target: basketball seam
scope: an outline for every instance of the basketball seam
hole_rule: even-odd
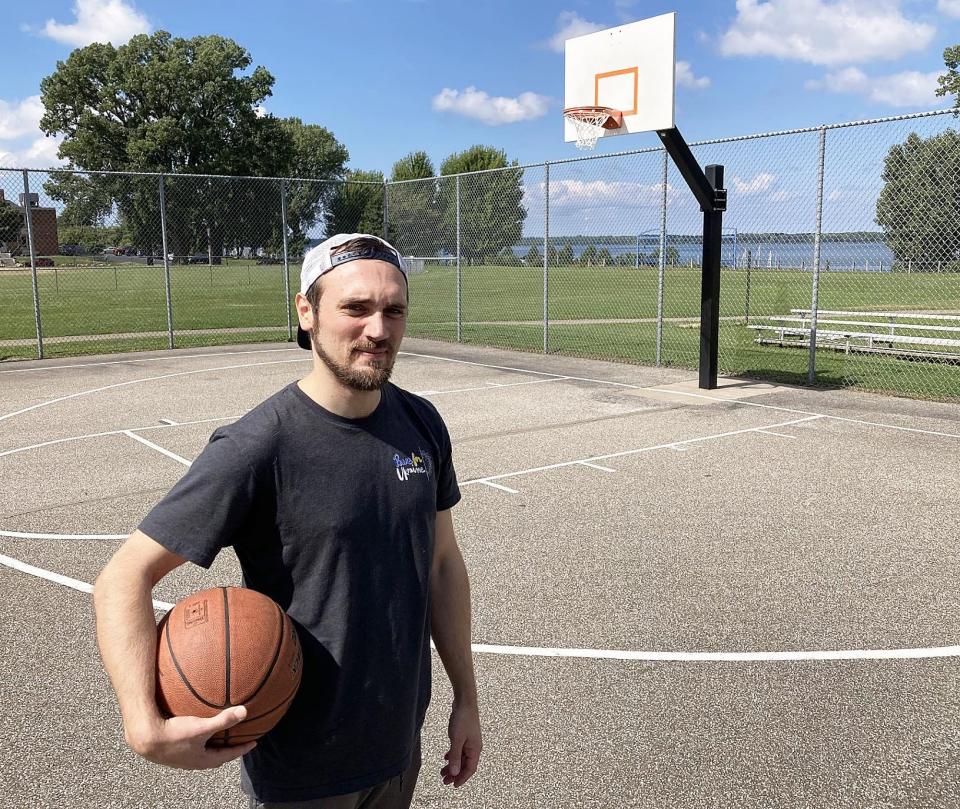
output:
[[[222,588],[224,603],[225,650],[225,705],[232,705],[232,698],[230,687],[231,664],[230,649],[230,623],[229,600],[227,588]],[[229,729],[224,730],[224,739],[229,740],[230,736]]]
[[[184,674],[180,666],[173,648],[169,628],[169,621],[168,621],[164,628],[164,634],[166,638],[168,652],[181,680],[186,686],[194,697],[206,706],[216,709],[220,709],[223,707],[208,701],[199,695],[190,682]]]
[[[299,687],[299,681],[296,688],[282,701],[268,711],[257,716],[246,719],[235,727],[241,727],[249,723],[263,718],[283,708],[294,698]],[[270,730],[264,732],[227,735],[227,731],[224,731],[223,741],[228,740],[232,742],[248,737],[259,738]]]
[[[280,622],[280,630],[276,647],[272,660],[262,679],[251,694],[243,701],[244,704],[254,699],[266,684],[273,672],[279,658],[287,628],[286,626],[285,615],[280,607],[273,602],[279,616]]]

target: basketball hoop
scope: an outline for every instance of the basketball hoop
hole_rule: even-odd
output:
[[[581,106],[564,109],[564,118],[574,125],[576,133],[576,145],[578,149],[587,150],[595,148],[598,139],[602,133],[602,129],[619,129],[622,125],[622,111],[610,107],[592,106]]]

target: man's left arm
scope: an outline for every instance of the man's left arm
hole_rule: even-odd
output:
[[[471,651],[471,610],[469,580],[463,559],[455,539],[452,515],[449,509],[437,513],[434,555],[430,578],[432,637],[452,685],[454,697],[449,726],[450,749],[445,756],[447,763],[441,771],[443,782],[458,788],[476,772],[482,747],[477,691]]]

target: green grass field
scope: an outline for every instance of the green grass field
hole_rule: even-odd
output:
[[[164,348],[168,347],[164,268],[117,262],[106,266],[45,268],[38,273],[45,357]],[[558,353],[647,364],[656,362],[657,269],[561,267],[549,270],[549,351]],[[287,340],[287,310],[281,266],[232,261],[218,266],[174,266],[170,272],[176,347]],[[543,273],[541,268],[480,266],[461,269],[461,337],[465,342],[535,351],[543,351]],[[820,309],[863,311],[960,311],[960,274],[907,274],[836,272],[821,274]],[[927,398],[960,399],[960,366],[873,356],[846,355],[824,349],[817,353],[817,382]],[[807,375],[807,349],[756,345],[754,332],[744,327],[748,292],[746,270],[722,270],[720,367],[723,373],[805,384]],[[661,361],[664,365],[693,368],[697,365],[700,270],[668,267],[664,285],[664,322]],[[409,335],[456,340],[456,275],[453,267],[439,267],[411,276]],[[811,306],[811,273],[777,270],[752,270],[749,281],[749,312],[751,321]],[[0,271],[0,341],[36,340],[32,284],[29,271]],[[0,346],[0,358],[36,358],[36,343]],[[297,290],[299,266],[291,266],[290,290]],[[58,342],[49,338],[83,336],[87,339]],[[202,333],[220,329],[245,329],[240,332]]]

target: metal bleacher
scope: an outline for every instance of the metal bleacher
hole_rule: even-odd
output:
[[[960,315],[935,313],[818,310],[816,322],[816,347],[842,351],[847,354],[860,353],[882,354],[905,359],[960,363]],[[764,316],[761,323],[751,323],[746,327],[757,331],[757,344],[801,347],[810,345],[813,313],[808,309],[790,309],[790,316]]]

